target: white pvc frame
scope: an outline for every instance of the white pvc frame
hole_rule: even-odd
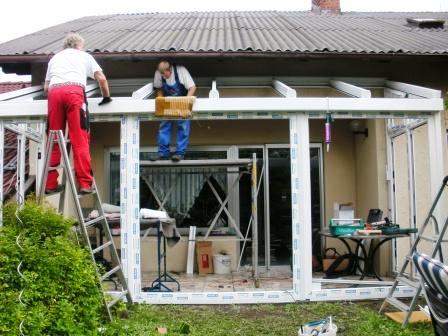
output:
[[[443,159],[442,116],[443,102],[439,91],[402,83],[386,81],[382,79],[365,79],[286,78],[217,78],[212,87],[211,98],[198,98],[195,105],[194,119],[290,119],[292,206],[293,219],[292,228],[293,252],[293,289],[286,291],[221,292],[191,293],[174,292],[170,293],[151,293],[141,292],[140,262],[140,236],[138,212],[139,194],[139,120],[154,120],[154,101],[141,99],[150,95],[151,86],[147,86],[131,98],[115,98],[113,104],[98,106],[99,98],[89,98],[93,121],[121,121],[121,185],[122,259],[130,290],[136,302],[191,304],[254,303],[273,303],[309,300],[317,301],[384,298],[390,289],[385,286],[361,288],[333,289],[322,289],[312,281],[311,262],[311,224],[310,201],[310,184],[309,169],[302,169],[309,166],[309,136],[308,122],[310,118],[322,118],[329,110],[335,118],[382,118],[421,118],[428,119],[431,166],[431,191],[436,190],[443,176]],[[0,102],[0,115],[2,121],[26,121],[46,118],[46,101],[21,101]],[[280,93],[283,97],[269,98],[219,98],[219,85],[270,85]],[[332,86],[354,98],[302,98],[294,96],[295,90],[288,86],[311,85],[312,83]],[[405,92],[405,98],[369,98],[365,89],[359,88],[357,84],[368,86],[387,86],[393,90]],[[396,293],[401,296],[413,296],[414,289],[407,287],[398,287]]]

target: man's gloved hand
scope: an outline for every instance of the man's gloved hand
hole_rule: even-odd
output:
[[[102,101],[97,104],[101,106],[102,105],[104,105],[110,103],[112,101],[111,97],[103,97],[103,99],[101,100]]]

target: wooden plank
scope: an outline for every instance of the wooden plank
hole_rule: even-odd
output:
[[[413,311],[408,323],[427,322],[431,322],[431,318],[428,315],[421,311]],[[405,318],[407,313],[405,312],[389,312],[384,314],[392,320],[400,324],[402,324]]]

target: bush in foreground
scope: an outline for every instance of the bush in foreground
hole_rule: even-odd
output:
[[[79,246],[71,230],[74,222],[64,218],[53,210],[39,205],[32,200],[28,200],[18,214],[20,221],[16,218],[16,204],[7,204],[3,210],[3,226],[0,231],[0,335],[20,335],[19,326],[23,320],[22,330],[25,335],[96,335],[100,326],[103,312],[102,295],[98,287],[96,273],[88,252]],[[17,267],[22,260],[23,279],[17,272]],[[18,298],[22,289],[24,289],[22,297],[25,307],[20,303]],[[20,247],[15,243],[18,235]]]

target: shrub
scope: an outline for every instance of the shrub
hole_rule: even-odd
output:
[[[32,200],[28,200],[19,212],[19,222],[15,215],[16,207],[13,203],[6,205],[3,210],[3,226],[0,231],[0,335],[20,335],[19,326],[23,319],[23,334],[28,335],[97,335],[102,321],[103,312],[102,295],[98,286],[97,277],[89,254],[85,249],[78,246],[71,229],[74,224],[73,220],[65,219],[53,210],[39,205]],[[24,280],[18,275],[17,266],[22,261],[21,271],[24,275]],[[24,289],[22,297],[25,306],[21,305],[18,299],[21,289]],[[21,248],[16,243],[16,238],[20,233],[19,240]]]

